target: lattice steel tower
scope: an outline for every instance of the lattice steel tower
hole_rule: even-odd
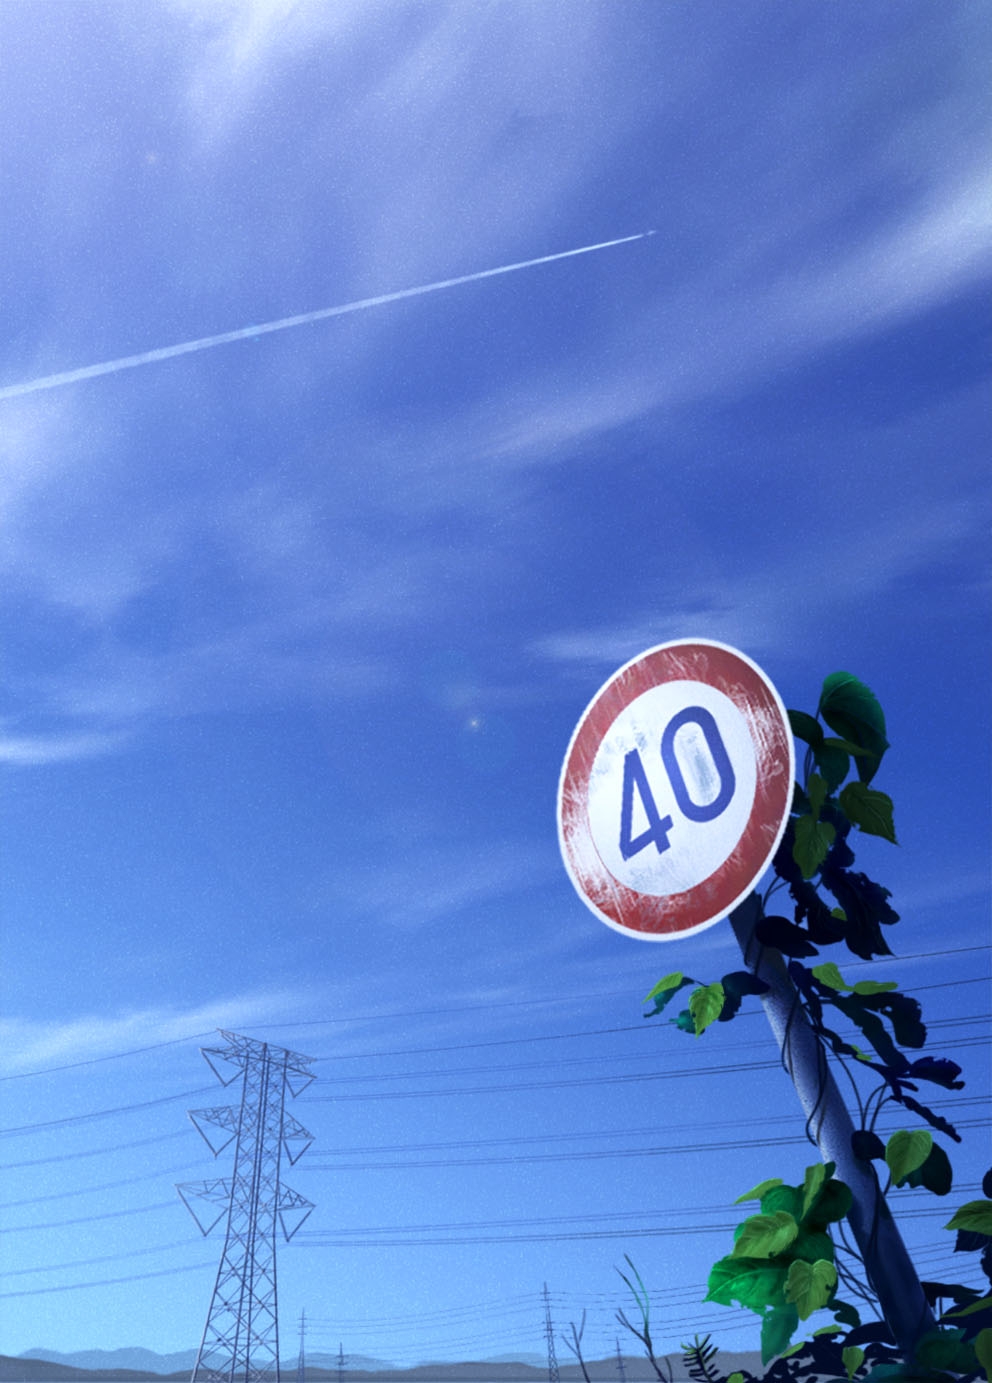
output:
[[[622,1383],[626,1383],[626,1376],[624,1363],[620,1345],[619,1337],[616,1337],[617,1370]]]
[[[548,1373],[549,1383],[560,1383],[559,1367],[557,1361],[554,1342],[554,1332],[552,1323],[549,1292],[546,1282],[543,1287],[543,1298],[545,1306],[545,1328],[548,1350]]]
[[[177,1190],[205,1236],[227,1215],[225,1242],[203,1335],[192,1377],[193,1383],[256,1383],[263,1378],[280,1382],[276,1257],[276,1239],[280,1230],[287,1243],[313,1209],[312,1203],[279,1181],[283,1155],[292,1166],[314,1139],[285,1108],[287,1093],[294,1098],[314,1080],[309,1057],[221,1030],[226,1046],[202,1049],[204,1057],[225,1087],[242,1077],[241,1106],[189,1111],[189,1116],[215,1156],[235,1142],[235,1163],[232,1177],[179,1185]],[[207,1202],[217,1214],[201,1216],[190,1202],[194,1197]]]

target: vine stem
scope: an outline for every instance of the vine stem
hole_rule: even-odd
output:
[[[783,1065],[790,1076],[824,1161],[833,1162],[839,1179],[849,1186],[853,1199],[848,1221],[864,1261],[867,1278],[900,1351],[910,1359],[921,1336],[936,1327],[915,1269],[880,1189],[872,1165],[855,1157],[852,1146],[854,1124],[828,1067],[822,1044],[809,1022],[780,952],[757,942],[753,931],[762,914],[760,899],[753,893],[729,915],[747,967],[769,987],[760,997],[780,1049]]]

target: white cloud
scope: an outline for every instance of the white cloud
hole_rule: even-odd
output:
[[[925,188],[917,201],[890,224],[881,225],[864,240],[813,273],[801,267],[786,275],[769,296],[773,316],[785,327],[791,326],[809,348],[840,338],[848,339],[879,329],[921,311],[987,279],[992,272],[992,181],[985,162],[978,168],[951,176]]]
[[[871,597],[908,576],[924,571],[985,532],[988,518],[968,502],[935,498],[924,513],[917,506],[889,516],[883,525],[875,525],[869,534],[852,527],[845,541],[832,540],[813,564],[800,562],[788,547],[780,551],[778,560],[741,574],[701,574],[693,583],[692,601],[687,604],[682,588],[658,591],[651,609],[609,625],[558,631],[535,641],[535,653],[561,665],[601,665],[612,670],[651,646],[690,634],[759,652],[787,653],[800,627],[807,636],[816,623],[844,606],[864,607]]]
[[[483,850],[437,841],[425,828],[406,821],[406,829],[398,822],[390,829],[386,822],[381,837],[393,841],[378,867],[366,866],[352,873],[340,868],[311,896],[310,905],[324,907],[337,900],[347,905],[349,911],[382,925],[410,930],[454,919],[474,909],[531,890],[558,876],[557,856],[527,841],[489,841]]]
[[[95,757],[119,751],[128,740],[123,731],[96,731],[19,735],[7,733],[0,730],[0,762],[16,766],[37,766]]]
[[[0,1070],[9,1073],[88,1060],[162,1043],[183,1042],[217,1029],[234,1030],[297,1013],[301,999],[297,992],[282,992],[248,994],[219,999],[186,1009],[175,1006],[150,1007],[111,1014],[84,1015],[74,1019],[50,1022],[28,1019],[0,1019]]]
[[[269,80],[282,60],[318,42],[338,39],[368,7],[363,0],[337,0],[330,6],[318,0],[162,0],[163,8],[186,24],[189,35],[189,65],[185,97],[199,137],[210,143],[229,134],[249,111],[253,99]]]

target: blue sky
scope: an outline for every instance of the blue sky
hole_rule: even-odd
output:
[[[755,1317],[700,1304],[708,1265],[729,1246],[733,1198],[764,1176],[800,1174],[810,1157],[792,1093],[775,1061],[761,1011],[697,1042],[642,1018],[641,996],[669,969],[714,978],[735,963],[729,927],[659,946],[614,934],[579,903],[557,853],[554,792],[576,719],[614,668],[659,641],[694,636],[728,641],[762,665],[788,705],[813,710],[824,674],[848,668],[880,696],[893,746],[878,783],[895,798],[900,849],[868,840],[858,857],[889,886],[903,919],[886,970],[915,991],[963,1054],[969,1099],[988,1096],[989,403],[983,351],[991,270],[987,8],[979,4],[473,3],[310,4],[273,0],[60,6],[12,0],[3,7],[0,402],[4,1003],[4,1215],[11,1226],[0,1351],[198,1343],[221,1244],[199,1240],[172,1186],[219,1172],[183,1111],[223,1099],[197,1049],[220,1026],[314,1055],[321,1078],[294,1109],[318,1140],[287,1179],[319,1207],[279,1263],[285,1343],[301,1310],[314,1320],[309,1347],[416,1360],[542,1348],[541,1284],[548,1281],[562,1324],[589,1308],[589,1353],[612,1351],[625,1251],[658,1297],[658,1336],[669,1349],[698,1327],[730,1348],[756,1343]],[[63,371],[652,230],[654,236],[359,312],[35,393],[17,388]],[[955,1269],[937,1210],[908,1192],[906,1232],[930,1275]],[[975,1124],[954,1162],[965,1187],[989,1166],[988,1130]]]

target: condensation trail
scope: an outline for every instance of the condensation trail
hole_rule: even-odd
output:
[[[287,317],[91,365],[36,378],[32,380],[0,387],[0,401],[95,378],[236,342],[415,297],[635,241],[655,234],[654,229],[649,231],[442,280],[427,284]]]

